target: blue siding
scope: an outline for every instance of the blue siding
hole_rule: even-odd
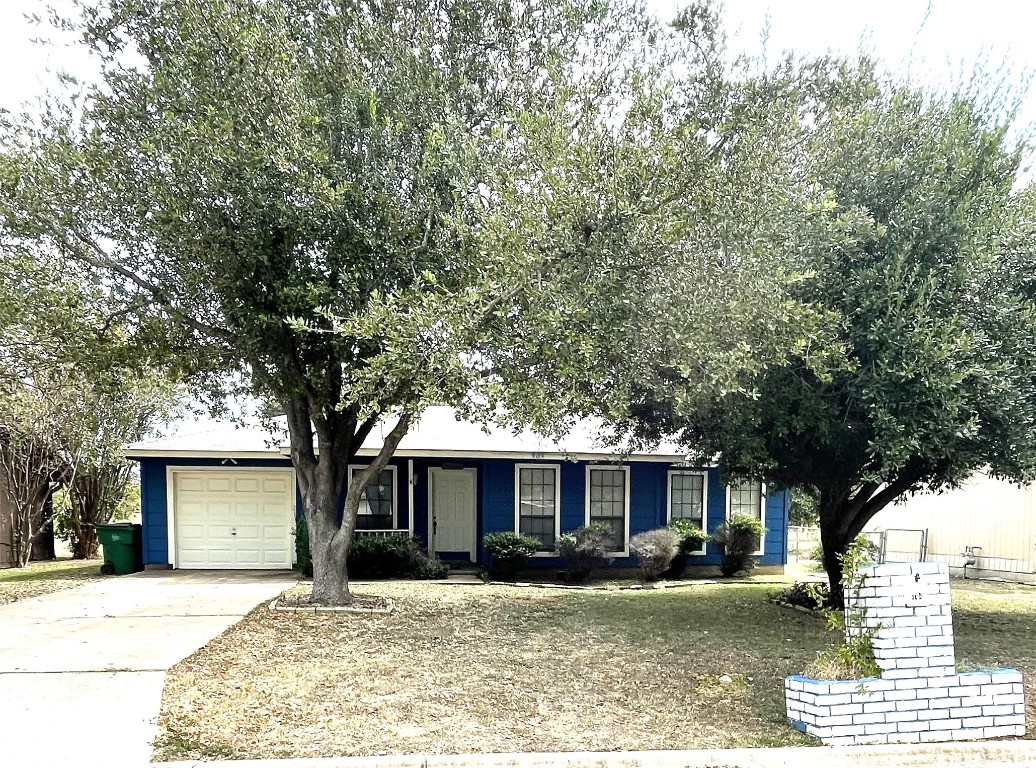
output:
[[[560,512],[562,533],[574,530],[585,524],[586,462],[487,459],[447,462],[452,466],[476,469],[477,560],[485,565],[487,559],[481,543],[485,533],[515,530],[515,463],[561,464]],[[141,485],[144,561],[147,565],[169,563],[167,528],[167,498],[166,471],[169,466],[290,467],[288,459],[244,460],[225,465],[218,459],[147,458],[141,460]],[[668,522],[667,489],[669,465],[661,462],[630,462],[630,535],[660,527]],[[429,468],[444,465],[441,459],[414,459],[414,506],[410,509],[408,494],[408,459],[402,458],[391,462],[397,469],[398,526],[406,530],[412,517],[414,535],[427,545]],[[778,565],[786,563],[787,524],[790,499],[786,491],[772,493],[766,497],[764,554],[759,558],[761,564]],[[726,517],[726,490],[716,469],[708,469],[707,517],[706,528],[710,534]],[[709,542],[704,556],[692,558],[692,565],[719,565],[721,557],[718,547]],[[561,562],[556,558],[535,558],[532,565],[557,568]],[[615,559],[615,566],[635,565],[635,557]],[[301,499],[297,498],[297,514],[301,515]]]
[[[169,555],[168,526],[167,467],[222,467],[230,470],[236,467],[261,467],[278,468],[291,467],[291,462],[287,459],[256,460],[250,459],[241,459],[225,463],[219,459],[154,458],[140,459],[141,469],[141,497],[143,560],[145,565],[163,565],[171,562]]]

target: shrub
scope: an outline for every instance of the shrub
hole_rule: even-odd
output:
[[[765,534],[766,530],[757,518],[746,515],[735,515],[716,528],[713,539],[724,551],[721,569],[724,576],[730,576],[740,572],[749,572],[754,568],[755,560],[754,553],[761,537]]]
[[[823,609],[829,606],[830,598],[830,588],[826,582],[796,582],[791,586],[775,594],[772,598],[772,602],[803,607],[813,610]]]
[[[680,538],[680,545],[679,550],[669,567],[662,575],[666,578],[675,579],[682,577],[693,553],[700,551],[708,536],[700,527],[688,520],[677,519],[672,521],[669,526]]]
[[[447,577],[449,573],[449,566],[442,562],[435,556],[430,556],[418,549],[416,558],[411,564],[409,576],[414,579],[421,580],[432,580],[443,579]]]
[[[350,577],[356,579],[398,578],[408,575],[411,563],[414,559],[414,550],[419,551],[414,540],[408,534],[401,533],[386,535],[356,535],[348,555],[347,567]]]
[[[566,563],[566,574],[569,582],[580,583],[590,580],[598,569],[612,560],[608,554],[613,533],[608,526],[598,523],[594,523],[557,537],[556,550]]]
[[[680,552],[681,538],[677,532],[670,528],[662,528],[637,534],[630,540],[630,550],[639,560],[639,565],[643,579],[647,581],[656,581],[669,568],[675,556]]]
[[[313,574],[313,570],[308,533],[308,526],[304,516],[296,519],[295,541],[296,561],[296,568],[304,577],[312,578]]]
[[[684,554],[689,554],[701,550],[702,546],[708,539],[708,535],[697,525],[689,520],[677,519],[670,523],[669,528],[676,532],[680,539],[680,551]]]
[[[539,548],[540,542],[535,538],[511,532],[490,533],[483,537],[483,545],[490,558],[488,574],[490,579],[501,580],[514,580],[527,561]]]

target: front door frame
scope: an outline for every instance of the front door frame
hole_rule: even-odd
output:
[[[471,521],[469,559],[472,563],[477,562],[478,497],[478,470],[473,467],[467,467],[455,469],[448,469],[441,467],[428,467],[428,512],[427,516],[428,554],[433,557],[436,553],[435,528],[435,478],[443,473],[467,472],[471,474],[472,482],[472,517]]]

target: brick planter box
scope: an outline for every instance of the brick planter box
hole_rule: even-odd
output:
[[[881,677],[856,680],[824,681],[790,675],[785,682],[787,717],[793,727],[832,745],[970,740],[1025,735],[1024,697],[1021,672],[1011,669],[956,673],[948,568],[945,564],[918,563],[874,565],[865,569],[862,587],[855,593],[846,595],[847,639],[853,631],[848,620],[854,609],[863,613],[862,627],[874,630],[873,649]]]
[[[1011,668],[962,673],[948,676],[889,680],[878,678],[842,681],[823,681],[792,675],[786,679],[787,715],[792,726],[831,745],[970,740],[1025,735],[1025,712],[1021,673]]]

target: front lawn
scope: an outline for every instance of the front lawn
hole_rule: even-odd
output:
[[[387,582],[359,588],[395,600],[397,612],[388,616],[276,613],[263,607],[167,673],[155,759],[299,757],[390,754],[711,748],[805,744],[810,741],[784,723],[783,676],[801,671],[834,636],[824,632],[821,619],[766,602],[773,585],[725,583],[655,591],[585,592],[497,587]],[[1026,672],[1030,701],[1036,665],[1036,589],[955,581],[959,659],[1011,663]]]
[[[100,573],[101,560],[81,560],[62,559],[50,561],[32,562],[23,568],[0,569],[0,605],[77,586],[96,579],[103,578]]]

